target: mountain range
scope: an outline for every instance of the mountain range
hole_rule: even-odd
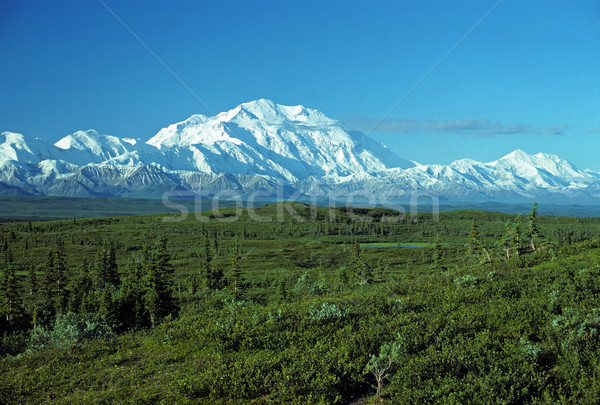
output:
[[[229,192],[245,196],[258,192],[263,196],[284,197],[310,195],[340,199],[350,195],[358,199],[373,196],[379,199],[398,200],[409,198],[412,192],[435,194],[446,200],[469,201],[541,201],[590,203],[600,201],[600,173],[578,168],[555,155],[540,153],[533,155],[517,150],[492,162],[480,162],[470,159],[460,159],[448,165],[425,165],[399,157],[383,144],[373,141],[360,132],[349,130],[337,121],[316,110],[300,106],[284,106],[262,99],[243,104],[214,116],[196,115],[162,129],[147,141],[100,134],[94,130],[78,131],[53,144],[39,138],[30,138],[18,133],[4,132],[0,135],[0,195],[41,195],[78,197],[111,196],[158,198],[168,191],[196,192],[206,196]]]

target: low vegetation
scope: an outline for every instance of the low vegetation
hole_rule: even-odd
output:
[[[600,219],[538,216],[535,207],[524,217],[479,211],[458,211],[441,214],[438,222],[432,214],[404,215],[385,209],[354,209],[350,216],[345,209],[314,208],[303,204],[278,204],[240,213],[231,207],[174,223],[172,215],[162,215],[0,224],[0,252],[3,256],[0,294],[0,403],[316,403],[386,402],[391,403],[596,403],[600,401]]]

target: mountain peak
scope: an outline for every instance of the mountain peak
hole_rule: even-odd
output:
[[[292,181],[311,176],[347,176],[353,173],[367,172],[372,173],[394,167],[413,167],[411,163],[397,156],[382,145],[367,138],[346,132],[337,121],[329,118],[320,112],[301,105],[289,106],[277,104],[266,98],[245,103],[218,115],[197,120],[191,118],[163,129],[147,142],[160,150],[171,148],[194,150],[195,156],[188,160],[197,169],[211,159],[215,162],[209,170],[217,172],[269,174]],[[230,166],[235,162],[235,167]]]
[[[71,195],[82,184],[92,188],[90,192],[112,195],[132,195],[143,190],[170,190],[176,187],[192,190],[219,191],[229,187],[250,192],[264,186],[268,188],[282,182],[292,190],[306,193],[315,188],[350,194],[362,188],[379,196],[406,196],[411,190],[437,193],[442,196],[462,199],[477,198],[531,198],[535,196],[554,196],[595,198],[600,195],[600,174],[580,171],[567,161],[551,154],[539,153],[532,155],[518,149],[495,161],[486,163],[468,159],[457,160],[449,165],[422,165],[400,158],[383,145],[370,139],[360,132],[346,131],[339,122],[303,105],[284,106],[267,99],[258,99],[213,116],[193,115],[184,121],[172,124],[160,131],[147,142],[104,135],[92,129],[74,132],[52,145],[44,141],[9,132],[0,133],[0,182],[20,187],[25,184],[37,193],[53,195]],[[229,179],[225,184],[221,181],[225,176]]]
[[[311,109],[301,105],[290,106],[278,104],[268,99],[260,99],[244,103],[224,113],[217,115],[225,121],[246,120],[259,120],[266,124],[281,125],[287,122],[298,123],[302,123],[306,125],[331,125],[338,122],[326,116],[318,110]]]
[[[92,144],[96,144],[98,139],[102,137],[98,132],[92,129],[87,130],[80,130],[73,133],[64,137],[53,145],[61,149],[68,149],[73,148],[81,150],[88,148]]]
[[[23,134],[6,131],[0,134],[3,138],[0,138],[0,143],[17,144],[25,144],[25,138]]]
[[[263,98],[251,101],[240,104],[240,106],[239,107],[251,109],[277,109],[278,105],[271,100]]]
[[[521,159],[519,160],[527,159],[532,157],[532,155],[530,155],[524,151],[520,149],[517,149],[499,159],[501,160],[506,159]]]

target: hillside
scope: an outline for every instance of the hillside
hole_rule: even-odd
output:
[[[191,402],[196,403],[345,403],[374,397],[376,381],[368,359],[385,358],[385,347],[394,347],[393,365],[383,380],[382,398],[389,403],[460,402],[543,403],[594,401],[600,394],[594,375],[600,347],[598,318],[600,219],[536,216],[534,238],[529,240],[530,218],[483,211],[442,212],[438,223],[428,214],[408,218],[388,209],[316,209],[298,202],[287,206],[271,205],[239,213],[234,206],[180,222],[164,221],[173,214],[0,224],[0,246],[7,261],[2,274],[1,403]],[[63,292],[45,287],[49,270],[61,265],[67,287]],[[152,307],[151,291],[170,291],[171,306]],[[15,285],[22,306],[6,306]],[[156,290],[159,273],[170,280],[168,290]],[[103,288],[86,287],[102,282]]]

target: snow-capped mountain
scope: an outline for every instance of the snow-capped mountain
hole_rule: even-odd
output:
[[[66,161],[80,165],[85,165],[89,163],[101,163],[126,153],[131,146],[131,142],[112,136],[102,135],[92,129],[85,131],[78,131],[63,138],[53,145],[61,150],[63,153],[56,156]]]
[[[79,131],[65,137],[53,145],[39,138],[27,138],[20,134],[5,132],[0,135],[0,194],[76,196],[98,196],[102,195],[159,197],[166,191],[183,190],[213,194],[228,190],[246,194],[258,191],[275,196],[283,190],[285,195],[311,194],[321,197],[355,195],[365,198],[370,193],[377,198],[402,199],[414,192],[436,193],[444,198],[472,201],[491,200],[525,200],[534,198],[548,200],[575,199],[589,201],[600,198],[600,173],[587,170],[583,171],[555,155],[540,153],[533,155],[517,150],[493,162],[481,162],[464,158],[447,165],[421,165],[399,157],[382,144],[369,139],[362,133],[347,130],[338,122],[318,111],[301,106],[283,106],[261,98],[213,116],[196,115],[162,129],[147,141],[103,135],[93,130]]]
[[[163,129],[147,142],[160,150],[171,149],[174,156],[170,163],[180,165],[178,169],[199,171],[212,174],[225,173],[252,175],[266,175],[292,182],[312,176],[338,178],[361,172],[376,173],[391,167],[411,168],[412,163],[398,157],[383,145],[372,141],[360,133],[345,131],[338,122],[327,117],[318,111],[299,106],[294,107],[278,105],[268,100],[258,100],[253,102],[245,103],[229,111],[210,117],[195,115],[186,120]]]

